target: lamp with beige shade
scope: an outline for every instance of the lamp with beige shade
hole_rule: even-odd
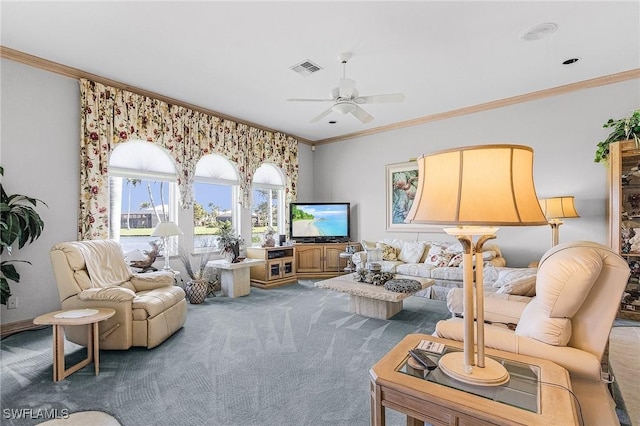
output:
[[[164,265],[163,270],[168,271],[172,271],[169,261],[169,256],[170,252],[169,250],[168,243],[169,237],[174,236],[183,235],[183,233],[178,226],[173,222],[167,221],[165,222],[160,222],[154,229],[151,236],[156,236],[161,237],[163,245],[164,261]]]
[[[475,282],[477,357],[474,353],[474,276],[473,255],[481,260],[483,244],[494,237],[498,226],[526,226],[547,224],[536,195],[533,179],[533,150],[527,146],[502,144],[456,148],[422,156],[417,159],[419,173],[417,194],[405,222],[423,223],[455,226],[443,230],[458,239],[463,246],[464,288],[464,337],[463,352],[452,352],[440,357],[439,368],[447,375],[465,383],[487,386],[501,385],[509,380],[509,374],[500,363],[484,356],[484,317],[483,266],[480,260],[475,267]]]
[[[575,208],[573,196],[559,196],[550,198],[540,199],[540,204],[544,214],[552,230],[552,246],[559,244],[559,226],[564,223],[563,219],[580,217]]]

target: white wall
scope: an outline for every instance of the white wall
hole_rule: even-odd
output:
[[[40,314],[61,308],[49,256],[50,249],[55,243],[75,240],[77,236],[77,220],[79,189],[79,142],[80,138],[79,87],[77,80],[64,77],[3,59],[1,63],[1,116],[0,162],[4,168],[3,187],[8,194],[22,194],[43,200],[49,207],[41,206],[37,208],[45,224],[42,236],[32,244],[14,252],[10,258],[30,261],[32,265],[17,263],[16,267],[21,276],[20,283],[9,282],[12,293],[18,298],[18,308],[8,310],[3,304],[0,309],[2,324],[33,318]],[[10,259],[5,251],[1,260]]]
[[[622,118],[640,106],[640,80],[634,80],[617,84],[595,88],[474,114],[340,142],[318,146],[314,155],[315,201],[350,201],[352,205],[352,239],[375,240],[388,237],[408,239],[425,239],[448,240],[452,238],[443,233],[392,233],[386,231],[385,194],[385,165],[407,161],[420,155],[452,147],[494,143],[511,143],[531,146],[534,150],[534,176],[539,198],[561,195],[574,195],[580,219],[567,219],[560,229],[560,241],[589,240],[607,244],[607,221],[606,214],[607,190],[605,166],[593,162],[597,142],[603,140],[610,131],[601,126],[610,118]],[[525,266],[538,259],[550,247],[551,233],[550,226],[539,227],[503,228],[499,230],[495,242],[499,244],[510,266]]]

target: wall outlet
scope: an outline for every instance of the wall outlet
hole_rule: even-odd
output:
[[[13,309],[17,308],[18,304],[18,300],[17,296],[13,295],[7,299],[7,309]]]

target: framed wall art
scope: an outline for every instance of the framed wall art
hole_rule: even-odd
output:
[[[407,223],[404,222],[411,207],[417,191],[418,179],[418,167],[417,162],[411,161],[408,162],[385,165],[386,216],[386,230],[396,232],[442,232],[442,226],[434,225]]]

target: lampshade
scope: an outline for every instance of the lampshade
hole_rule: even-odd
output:
[[[573,218],[580,217],[575,208],[573,196],[560,196],[540,200],[541,207],[546,218],[550,220],[554,219]]]
[[[179,235],[183,235],[183,233],[177,225],[173,222],[160,222],[155,228],[150,236],[165,237]]]
[[[442,151],[417,158],[418,168],[418,190],[405,222],[424,223],[461,226],[465,225],[478,226],[515,226],[546,225],[547,223],[537,198],[533,180],[533,150],[529,147],[517,145],[486,145],[465,147]]]

